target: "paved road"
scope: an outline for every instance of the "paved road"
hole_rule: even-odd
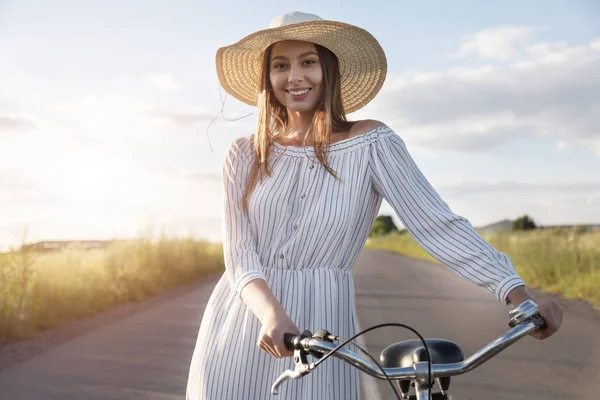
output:
[[[392,320],[410,325],[425,337],[439,337],[454,341],[461,346],[466,356],[469,356],[508,329],[508,308],[497,302],[494,298],[471,283],[458,278],[441,266],[410,259],[387,252],[365,251],[355,269],[358,314],[364,327]],[[522,399],[533,400],[563,399],[592,400],[600,399],[600,314],[576,301],[561,301],[566,311],[561,332],[543,342],[529,337],[525,338],[504,351],[487,363],[467,374],[452,378],[450,390],[457,400],[473,399],[512,400]],[[370,354],[379,354],[385,346],[398,340],[413,339],[412,334],[399,328],[386,328],[366,334]],[[386,381],[378,381],[384,400],[395,399]]]
[[[0,399],[5,400],[158,399],[183,399],[188,365],[203,310],[215,280],[211,280],[199,285],[195,290],[58,346],[29,360],[0,371]],[[458,342],[468,356],[507,329],[507,308],[497,303],[493,298],[470,283],[460,280],[440,266],[413,260],[387,252],[364,250],[355,268],[357,300],[360,323],[364,327],[383,322],[394,321],[411,325],[426,337],[442,337]],[[600,314],[577,302],[563,302],[566,309],[564,327],[558,335],[544,342],[527,337],[487,363],[467,375],[453,378],[451,390],[457,400],[478,399],[510,400],[523,399],[569,399],[594,400],[600,398]],[[370,352],[375,355],[386,345],[397,340],[412,339],[411,333],[394,328],[386,328],[366,335],[366,342]],[[385,381],[366,381],[366,399],[395,399]]]

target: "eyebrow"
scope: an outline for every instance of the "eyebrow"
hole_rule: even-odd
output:
[[[309,55],[313,55],[318,56],[318,54],[312,51],[308,51],[310,52],[307,52],[300,54],[298,58],[302,58]],[[281,59],[286,60],[288,59],[284,56],[276,56],[271,59],[271,62],[277,59]]]

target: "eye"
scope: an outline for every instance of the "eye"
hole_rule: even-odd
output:
[[[306,60],[304,63],[307,65],[312,65],[317,63],[317,61],[315,60]]]
[[[285,68],[286,65],[282,63],[275,63],[272,68],[275,69],[280,69]]]

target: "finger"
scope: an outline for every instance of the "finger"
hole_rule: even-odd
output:
[[[261,341],[257,344],[260,349],[264,351],[268,354],[274,357],[277,357],[275,350],[269,344],[264,341]]]
[[[265,346],[265,345],[260,342],[258,344],[257,342],[257,347],[259,347],[259,349],[268,354],[270,354],[269,348]]]
[[[531,333],[531,336],[535,337],[537,339],[541,340],[545,339],[549,337],[557,331],[557,330],[550,325],[548,325],[545,329]]]
[[[293,351],[288,350],[286,346],[285,345],[283,338],[283,334],[279,335],[281,336],[276,336],[276,338],[273,338],[273,344],[275,348],[275,349],[280,356],[281,357],[288,357],[292,355],[293,355]]]
[[[563,316],[564,310],[564,309],[562,306],[558,305],[558,309],[556,313],[555,313],[557,316],[557,321],[559,327],[562,323]]]
[[[276,350],[281,358],[285,357],[289,357],[293,355],[293,351],[288,350],[285,346],[281,346],[283,347],[276,347]]]
[[[269,349],[272,356],[278,358],[280,358],[280,356],[276,348],[276,347],[271,339],[272,338],[266,337],[267,338],[263,339],[264,342]]]
[[[536,339],[540,340],[543,339],[543,333],[541,331],[537,331],[530,334],[530,335]]]
[[[268,349],[268,353],[272,356],[276,358],[279,358],[279,356],[275,348],[271,346],[268,346],[267,349]]]
[[[284,347],[282,350],[281,346],[275,345],[274,348],[274,350],[279,358],[282,358],[287,356],[288,350]]]
[[[556,322],[550,326],[545,330],[546,336],[546,337],[550,337],[552,335],[557,332],[558,328],[558,323],[557,325]]]

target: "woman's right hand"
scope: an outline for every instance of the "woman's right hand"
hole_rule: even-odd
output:
[[[280,309],[271,309],[265,312],[261,319],[262,327],[258,339],[257,346],[264,351],[273,356],[278,358],[289,357],[293,355],[293,351],[287,349],[283,339],[285,333],[301,334],[295,323],[291,320],[282,308]]]

